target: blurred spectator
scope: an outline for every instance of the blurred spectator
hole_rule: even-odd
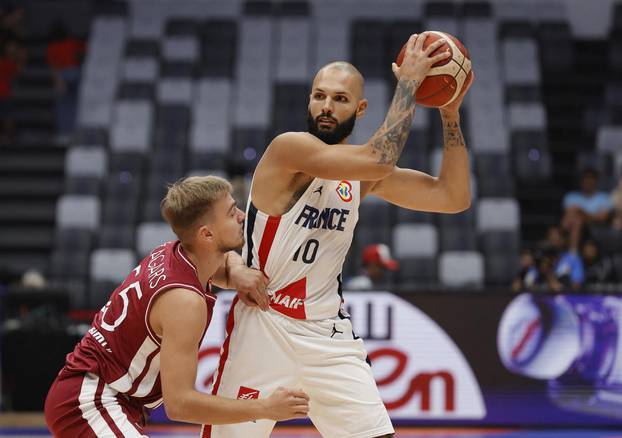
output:
[[[616,275],[612,259],[606,256],[601,254],[596,242],[590,239],[583,244],[581,253],[585,267],[585,284],[611,283],[616,281]]]
[[[612,194],[612,201],[614,213],[612,224],[614,229],[622,231],[622,177],[621,177],[616,188],[615,189]]]
[[[23,63],[19,56],[18,42],[14,39],[7,39],[0,43],[0,144],[4,144],[12,142],[15,132],[15,124],[13,117],[11,104],[12,86],[14,80],[23,66]]]
[[[545,285],[546,289],[552,291],[559,291],[563,289],[562,283],[558,280],[555,268],[559,259],[560,252],[554,247],[550,246],[540,251],[536,259],[536,261],[538,268],[538,276],[536,283],[541,285]]]
[[[539,272],[536,263],[536,258],[530,249],[524,249],[521,254],[520,263],[520,269],[512,284],[512,291],[517,293],[528,290],[532,290],[539,280]]]
[[[585,276],[583,261],[577,252],[570,249],[559,254],[555,261],[554,273],[557,280],[564,289],[572,289],[577,290],[584,286]],[[552,288],[556,291],[562,289]]]
[[[386,287],[390,284],[389,271],[397,271],[399,268],[399,263],[391,257],[390,251],[388,246],[384,244],[372,244],[365,247],[362,253],[362,259],[363,271],[358,275],[348,280],[345,286],[348,289],[359,290],[363,290]]]
[[[549,245],[537,249],[533,252],[529,250],[524,250],[521,255],[521,264],[520,269],[512,283],[512,291],[516,293],[535,290],[544,291],[560,291],[564,288],[564,284],[560,280],[557,275],[557,268],[561,252],[553,246]]]
[[[563,232],[560,227],[556,226],[550,226],[547,231],[546,238],[538,243],[541,250],[545,250],[550,248],[554,249],[558,252],[562,252],[566,245],[566,240],[564,236]]]
[[[24,7],[17,4],[5,4],[0,11],[0,31],[1,33],[0,38],[7,39],[14,39],[23,40],[26,36],[26,31],[24,23]]]
[[[62,143],[67,142],[74,129],[76,117],[79,81],[80,77],[80,67],[85,47],[84,42],[71,36],[62,22],[57,19],[52,26],[49,43],[47,49],[47,61],[52,70],[56,97],[55,111],[57,135],[57,140]]]
[[[586,169],[582,172],[580,184],[580,191],[574,191],[566,194],[563,201],[564,213],[561,224],[563,229],[570,234],[570,251],[578,252],[582,236],[584,227],[588,225],[605,223],[609,221],[613,206],[610,194],[598,191],[597,192],[598,174],[594,169]]]
[[[12,55],[18,64],[25,65],[27,51],[24,45],[27,36],[26,32],[26,28],[24,24],[24,7],[14,4],[10,4],[0,8],[0,41],[5,42],[11,41],[15,43],[12,49]]]
[[[22,287],[31,288],[44,288],[47,284],[47,280],[39,270],[32,268],[25,271],[22,271],[18,269],[5,266],[0,266],[0,293],[3,288],[14,285],[18,285]]]
[[[47,283],[46,279],[41,272],[35,269],[29,269],[23,273],[21,278],[20,285],[25,288],[34,289],[41,289],[46,287]]]
[[[517,292],[540,286],[551,291],[560,291],[566,289],[578,289],[582,287],[585,281],[584,265],[578,253],[570,248],[564,234],[558,226],[553,226],[548,229],[546,238],[540,242],[535,253],[523,252],[521,259],[521,268],[512,285],[513,291]]]

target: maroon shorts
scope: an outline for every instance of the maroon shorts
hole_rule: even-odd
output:
[[[111,388],[94,374],[90,373],[82,374],[73,373],[62,370],[59,374],[49,390],[45,404],[45,419],[51,433],[57,438],[89,438],[146,437],[143,431],[145,421],[141,407],[131,403],[122,395]]]

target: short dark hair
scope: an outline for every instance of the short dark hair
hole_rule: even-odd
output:
[[[588,177],[594,177],[592,178],[598,179],[599,175],[599,173],[595,168],[591,167],[587,167],[583,169],[581,173],[581,178]]]

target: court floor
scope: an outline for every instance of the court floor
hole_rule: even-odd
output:
[[[453,428],[449,429],[435,428],[399,428],[396,433],[396,437],[405,438],[452,438],[456,437],[465,438],[622,438],[622,430],[553,429],[543,430],[478,429],[461,429]],[[176,438],[197,438],[200,430],[195,427],[151,427],[148,431],[149,437]],[[45,428],[39,427],[14,427],[0,426],[0,437],[7,438],[46,438],[51,437]],[[320,434],[309,428],[281,428],[274,431],[271,437],[278,438],[321,438]]]

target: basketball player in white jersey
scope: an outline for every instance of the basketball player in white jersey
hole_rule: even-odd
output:
[[[309,417],[325,438],[369,438],[393,436],[394,430],[375,383],[362,340],[354,335],[350,321],[341,308],[341,268],[352,240],[361,199],[370,193],[405,208],[436,212],[458,212],[470,207],[468,156],[460,128],[458,111],[464,92],[452,104],[441,110],[444,129],[445,150],[440,176],[436,178],[416,171],[395,167],[411,128],[415,107],[415,92],[433,64],[445,58],[448,53],[432,54],[444,41],[438,40],[423,50],[424,34],[411,36],[402,67],[392,66],[398,82],[393,100],[383,124],[365,145],[348,145],[347,140],[356,119],[365,113],[367,102],[363,97],[363,78],[352,65],[342,62],[329,64],[320,70],[314,79],[308,108],[309,133],[289,132],[278,136],[271,142],[256,169],[247,208],[246,243],[242,255],[248,266],[261,270],[269,279],[270,309],[266,313],[234,300],[227,323],[227,333],[212,393],[228,397],[263,397],[281,385],[299,385],[310,397]],[[224,438],[267,438],[274,426],[274,420],[260,420],[234,425],[204,426],[201,437]]]
[[[195,423],[227,423],[253,420],[263,418],[280,419],[305,417],[308,409],[308,397],[302,391],[278,389],[266,400],[237,400],[203,394],[195,389],[198,348],[210,322],[216,297],[211,291],[211,281],[221,286],[246,288],[254,282],[247,279],[238,280],[252,269],[236,267],[236,262],[243,266],[240,256],[231,250],[242,246],[244,213],[239,210],[230,194],[231,186],[223,178],[209,177],[193,177],[179,181],[170,188],[162,204],[163,214],[179,238],[156,247],[128,276],[112,294],[109,301],[95,317],[91,328],[71,354],[67,355],[66,363],[50,389],[45,404],[45,419],[55,438],[83,438],[144,437],[144,408],[152,409],[164,403],[167,414],[174,420]]]

